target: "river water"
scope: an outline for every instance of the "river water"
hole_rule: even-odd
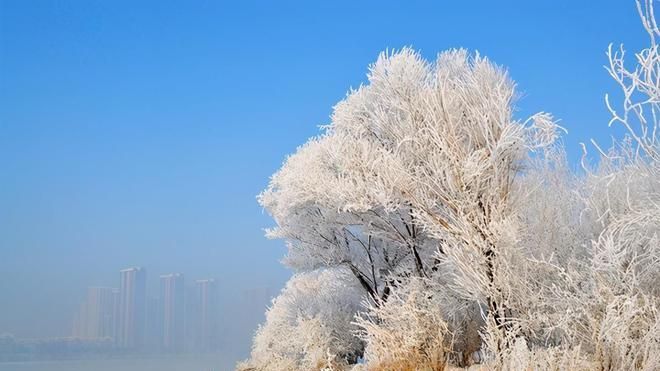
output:
[[[224,357],[217,355],[185,355],[187,356],[135,359],[110,359],[88,360],[66,361],[52,361],[0,363],[0,371],[229,371],[234,370],[235,363]]]

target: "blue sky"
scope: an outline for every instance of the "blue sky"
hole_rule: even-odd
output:
[[[284,158],[327,122],[333,105],[364,80],[367,67],[383,49],[414,46],[430,59],[444,49],[460,47],[476,50],[508,69],[524,97],[518,102],[518,118],[540,110],[552,112],[570,132],[565,140],[572,162],[580,158],[578,143],[592,138],[609,143],[608,115],[603,102],[604,93],[616,89],[603,68],[608,42],[623,42],[632,52],[646,43],[633,1],[478,1],[334,2],[170,1],[0,1],[0,298],[0,330],[23,336],[67,336],[72,312],[86,285],[114,285],[120,268],[144,264],[151,276],[181,270],[191,278],[218,277],[227,291],[266,286],[279,288],[290,274],[277,263],[284,251],[282,242],[265,240],[261,229],[272,224],[254,199]]]

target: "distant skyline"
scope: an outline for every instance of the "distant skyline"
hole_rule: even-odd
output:
[[[610,135],[621,131],[608,129],[603,95],[617,90],[603,67],[608,44],[623,42],[631,53],[646,42],[633,1],[578,2],[565,0],[549,2],[335,2],[313,3],[198,2],[175,5],[161,2],[97,1],[30,1],[0,0],[0,298],[0,329],[22,337],[67,336],[72,317],[87,286],[112,286],[125,263],[148,267],[150,273],[182,271],[189,280],[216,276],[222,305],[238,305],[242,291],[266,286],[278,290],[290,274],[279,262],[285,252],[283,242],[264,239],[262,229],[273,224],[254,199],[286,157],[329,121],[332,106],[365,80],[367,68],[383,50],[411,45],[430,58],[447,48],[462,47],[477,51],[508,69],[519,88],[518,119],[538,111],[552,112],[570,132],[565,139],[572,165],[580,156],[579,142],[588,142],[591,137],[608,146]],[[243,328],[245,349],[257,323],[251,316]],[[147,289],[158,290],[154,280]]]
[[[220,294],[215,279],[209,278],[187,282],[183,273],[160,274],[155,277],[159,284],[159,288],[156,292],[145,290],[149,277],[145,267],[134,267],[119,270],[118,288],[88,286],[86,294],[74,316],[70,337],[90,341],[109,341],[107,351],[135,351],[179,353],[189,351],[218,351],[220,332],[220,319],[229,317],[218,307]],[[244,297],[252,296],[252,291],[244,291]],[[262,299],[262,306],[267,303]]]

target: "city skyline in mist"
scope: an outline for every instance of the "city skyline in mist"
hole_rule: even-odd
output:
[[[503,4],[484,1],[474,13],[474,4],[347,2],[264,5],[245,3],[200,2],[180,7],[172,4],[92,1],[34,2],[0,0],[0,298],[0,331],[26,338],[69,336],[72,316],[90,286],[115,287],[120,269],[140,265],[153,274],[146,290],[157,291],[156,275],[181,272],[192,279],[216,278],[220,293],[220,306],[228,316],[236,316],[230,332],[244,355],[265,307],[251,308],[240,299],[245,291],[268,287],[277,293],[292,273],[279,263],[285,252],[284,242],[267,240],[262,230],[274,224],[254,200],[287,155],[319,131],[318,126],[329,122],[332,106],[365,80],[368,65],[384,50],[412,45],[431,59],[436,53],[456,46],[476,50],[509,69],[521,92],[516,118],[541,110],[551,112],[569,132],[565,140],[571,162],[576,166],[581,155],[579,143],[594,139],[609,146],[608,114],[603,101],[604,93],[616,90],[603,68],[607,44],[622,42],[632,51],[646,41],[633,5],[627,2],[603,1],[596,6],[567,0],[548,3],[514,2]]]
[[[216,279],[209,278],[187,281],[183,273],[159,274],[153,280],[157,280],[160,287],[156,292],[148,290],[146,285],[150,276],[144,267],[131,267],[119,271],[118,287],[88,287],[87,292],[75,316],[70,337],[84,341],[108,341],[108,351],[156,351],[176,353],[188,351],[217,351],[221,332],[220,321],[223,315],[219,305],[219,292]]]

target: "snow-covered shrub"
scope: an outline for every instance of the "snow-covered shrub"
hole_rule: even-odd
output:
[[[360,335],[366,343],[364,356],[370,370],[414,370],[419,369],[439,371],[445,369],[449,356],[452,351],[452,335],[447,324],[444,319],[439,306],[423,280],[415,279],[400,289],[395,289],[386,302],[370,305],[367,312],[359,314],[356,322],[361,328]]]
[[[594,364],[585,358],[579,348],[555,347],[533,347],[532,350],[523,338],[517,338],[511,347],[503,351],[503,353],[500,358],[500,363],[488,363],[484,365],[483,369],[494,370],[523,370],[546,371],[561,371],[565,370],[578,371],[589,371],[594,370]]]
[[[323,269],[295,275],[288,283],[266,314],[266,322],[258,330],[255,337],[250,359],[239,365],[240,370],[280,371],[285,370],[328,370],[352,363],[361,352],[363,346],[360,340],[353,335],[357,327],[351,323],[361,304],[363,291],[348,269],[334,269]]]

